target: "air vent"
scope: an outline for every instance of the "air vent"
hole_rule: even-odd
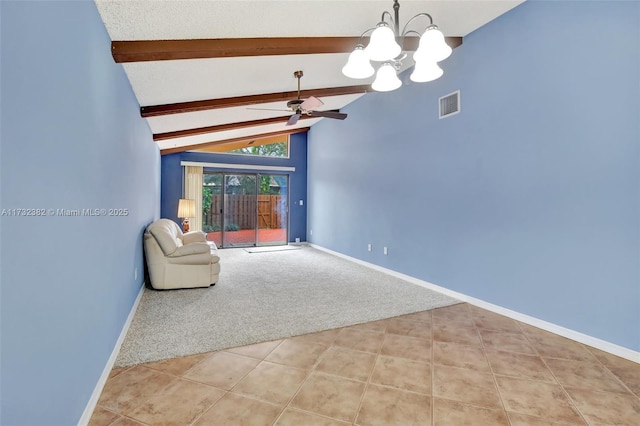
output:
[[[440,119],[448,117],[456,114],[460,112],[460,92],[459,90],[445,96],[439,98],[439,117]]]

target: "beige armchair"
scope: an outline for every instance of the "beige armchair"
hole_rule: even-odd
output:
[[[215,284],[218,280],[220,269],[219,259],[215,243],[206,241],[205,233],[198,231],[183,233],[176,223],[168,219],[159,219],[147,227],[144,237],[145,254],[150,276],[151,284],[154,289],[165,289],[207,287]]]

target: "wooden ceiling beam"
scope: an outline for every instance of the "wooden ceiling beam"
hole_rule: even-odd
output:
[[[272,38],[244,38],[210,39],[158,40],[112,41],[112,54],[116,63],[191,59],[284,55],[339,53],[347,53],[351,52],[360,39],[356,37],[276,37]],[[418,48],[419,37],[404,37],[404,49],[408,51],[414,51]],[[453,48],[462,44],[462,37],[446,37],[446,42]],[[365,46],[368,42],[367,36],[361,40]]]
[[[141,116],[145,118],[173,114],[193,112],[205,110],[244,106],[273,102],[286,101],[297,98],[297,91],[288,91],[284,92],[224,98],[159,105],[141,107]],[[370,85],[359,85],[355,86],[348,86],[329,88],[302,90],[300,93],[301,98],[307,98],[311,96],[322,97],[364,93],[372,91]]]
[[[166,155],[202,148],[219,145],[222,145],[234,142],[240,142],[269,137],[283,135],[288,135],[306,132],[311,128],[305,127],[303,128],[298,128],[285,131],[281,131],[258,134],[234,138],[218,141],[207,142],[163,149],[161,149],[161,155]]]
[[[153,141],[159,141],[177,138],[204,134],[250,127],[273,124],[284,123],[289,120],[291,113],[290,115],[263,119],[239,122],[189,129],[153,134]],[[315,118],[319,118],[304,114],[298,119],[301,120]],[[339,112],[339,110],[330,110],[334,112]]]

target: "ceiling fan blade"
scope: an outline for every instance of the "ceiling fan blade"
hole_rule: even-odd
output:
[[[287,126],[296,124],[301,115],[300,113],[296,113],[290,117],[286,124]]]
[[[290,112],[290,110],[288,109],[283,109],[265,108],[258,108],[248,107],[245,109],[249,110],[253,110],[272,111],[279,111]]]
[[[347,113],[342,113],[335,111],[309,111],[308,114],[313,117],[323,117],[335,119],[343,120],[347,117]]]
[[[307,110],[312,110],[325,104],[319,99],[313,96],[311,96],[308,98],[300,105],[302,109]]]

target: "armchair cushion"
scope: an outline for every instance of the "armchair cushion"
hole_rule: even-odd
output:
[[[168,255],[170,257],[178,257],[202,253],[210,253],[211,250],[209,245],[204,242],[194,242],[194,243],[178,246],[174,252]]]
[[[196,242],[206,242],[206,235],[204,232],[200,231],[193,231],[182,234],[184,235],[182,240],[184,244],[190,244]]]
[[[170,255],[180,246],[182,246],[182,233],[176,223],[167,219],[159,219],[148,227],[148,231],[152,234],[165,255]]]

